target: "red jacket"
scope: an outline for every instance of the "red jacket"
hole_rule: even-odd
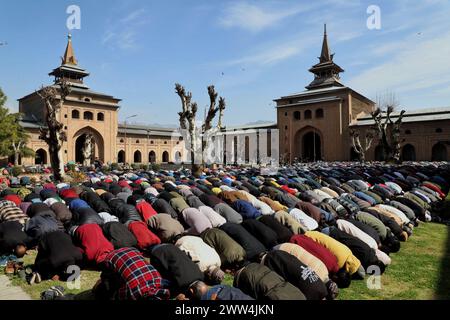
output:
[[[143,222],[139,221],[133,221],[135,222],[131,222],[128,226],[129,231],[131,231],[137,240],[137,247],[141,250],[145,250],[149,247],[153,245],[161,244],[161,240],[154,234],[149,230],[147,224]]]
[[[20,206],[21,202],[22,202],[19,196],[15,195],[8,195],[4,197],[4,200],[8,200],[15,203],[18,206]]]
[[[96,224],[87,224],[80,226],[76,229],[75,236],[77,238],[79,247],[81,248],[86,261],[90,264],[101,264],[105,259],[108,254],[114,250],[113,244],[106,239],[100,226]]]
[[[294,189],[290,188],[286,185],[282,185],[281,188],[283,190],[293,195],[294,195],[299,191],[297,191]]]
[[[140,201],[136,206],[137,211],[138,211],[145,222],[149,220],[148,219],[157,214],[157,213],[149,203],[145,201]]]
[[[290,242],[298,245],[322,261],[326,266],[330,274],[331,273],[336,273],[339,271],[339,267],[336,256],[330,251],[326,248],[313,240],[304,235],[294,235],[290,240]]]
[[[78,198],[79,198],[78,194],[72,189],[65,189],[60,192],[60,196],[65,199]]]

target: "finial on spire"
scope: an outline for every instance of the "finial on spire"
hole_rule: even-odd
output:
[[[68,64],[69,65],[77,65],[77,61],[75,57],[74,51],[72,45],[72,36],[69,32],[68,37],[68,41],[65,53],[63,58],[62,59],[62,65]]]
[[[320,63],[332,61],[333,57],[330,53],[328,41],[326,24],[324,24],[324,30],[323,43],[322,47],[321,56],[319,57]]]

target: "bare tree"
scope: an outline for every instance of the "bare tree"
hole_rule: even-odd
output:
[[[176,92],[181,100],[182,106],[182,110],[179,114],[179,118],[180,126],[182,130],[188,130],[188,136],[182,136],[185,140],[185,144],[188,148],[190,152],[191,156],[191,163],[194,167],[195,161],[195,155],[197,148],[197,141],[198,139],[196,123],[196,116],[198,109],[197,103],[192,102],[192,93],[190,92],[187,93],[185,89],[182,85],[177,83],[175,86]]]
[[[366,132],[365,136],[364,145],[361,144],[360,137],[360,133],[357,129],[352,129],[350,130],[350,134],[352,146],[355,151],[358,155],[359,161],[361,162],[365,162],[365,156],[366,152],[370,149],[374,138],[376,133],[372,127],[371,129],[370,129]]]
[[[375,123],[375,127],[378,133],[378,137],[383,151],[383,158],[390,162],[400,162],[401,146],[402,141],[400,135],[402,122],[405,112],[407,111],[403,110],[399,113],[397,120],[394,122],[392,119],[392,115],[399,104],[394,93],[387,93],[383,96],[377,96],[377,107],[371,114]]]
[[[201,130],[198,129],[196,122],[196,116],[198,108],[196,103],[192,101],[192,93],[186,91],[182,85],[176,83],[175,88],[176,92],[181,99],[182,107],[182,112],[179,113],[180,128],[188,131],[188,136],[184,137],[185,143],[188,147],[191,154],[191,165],[195,166],[195,154],[201,154],[202,159],[202,163],[204,163],[206,143],[221,129],[221,122],[223,117],[223,113],[226,107],[226,103],[224,98],[220,97],[218,107],[217,104],[218,93],[216,91],[214,86],[212,85],[207,88],[210,100],[210,104],[204,123],[200,126]],[[219,122],[217,128],[213,128],[213,122],[218,112],[219,112]],[[203,136],[203,143],[202,140],[202,134]]]
[[[223,122],[222,124],[225,108],[226,110],[226,102],[224,98],[222,97],[220,97],[219,100],[219,117],[217,127],[220,131],[223,127]]]
[[[45,105],[45,121],[46,127],[40,127],[40,139],[46,142],[49,148],[50,160],[54,175],[55,180],[62,181],[64,177],[64,164],[62,152],[62,145],[67,141],[67,137],[66,133],[63,129],[63,124],[57,120],[58,113],[66,101],[67,96],[70,94],[71,90],[69,84],[63,80],[59,83],[59,87],[52,86],[42,87],[37,93],[41,98]]]

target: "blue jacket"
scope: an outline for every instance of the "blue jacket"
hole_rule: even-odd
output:
[[[238,200],[234,202],[233,202],[232,206],[236,211],[242,215],[244,219],[255,219],[262,215],[262,213],[248,202],[243,200]]]

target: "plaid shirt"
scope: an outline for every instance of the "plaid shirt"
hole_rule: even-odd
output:
[[[105,261],[106,265],[112,270],[120,275],[124,283],[123,283],[118,292],[118,296],[119,300],[159,299],[157,300],[168,299],[170,296],[169,290],[161,288],[162,278],[158,271],[151,265],[147,263],[141,253],[137,250],[133,248],[123,248],[111,252],[106,258]]]

